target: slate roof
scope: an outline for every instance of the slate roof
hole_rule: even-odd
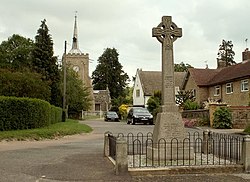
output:
[[[145,95],[149,95],[147,96],[153,95],[153,92],[157,90],[161,90],[162,78],[161,71],[143,71],[139,70],[138,72],[139,76],[142,86],[143,90]],[[177,86],[181,87],[183,80],[185,76],[186,72],[176,72],[174,73],[175,81],[175,86]]]
[[[200,69],[192,68],[188,69],[188,71],[190,75],[198,86],[211,86],[228,82],[238,79],[250,76],[250,60],[248,60],[231,66],[220,69]]]

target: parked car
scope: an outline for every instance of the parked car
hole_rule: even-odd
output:
[[[147,124],[147,123],[152,125],[153,123],[153,117],[151,113],[146,109],[148,108],[138,107],[134,107],[130,109],[128,113],[127,120],[127,124],[128,124],[132,123],[133,125],[137,123],[142,123]]]
[[[104,116],[104,120],[107,121],[119,121],[119,118],[116,112],[112,111],[108,111]]]

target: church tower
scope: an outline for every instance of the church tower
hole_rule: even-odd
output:
[[[79,77],[83,82],[85,86],[89,89],[90,95],[92,102],[92,106],[90,110],[93,111],[94,107],[93,86],[92,88],[92,85],[91,80],[89,74],[89,54],[87,53],[85,54],[80,51],[79,46],[78,36],[77,27],[77,17],[75,14],[75,18],[73,36],[72,47],[70,51],[65,55],[64,59],[66,60],[66,64],[71,67],[75,71],[78,73]]]

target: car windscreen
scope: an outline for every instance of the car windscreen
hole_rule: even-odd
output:
[[[113,116],[117,116],[117,113],[113,112],[109,112],[111,113],[107,113],[107,115]]]
[[[135,110],[134,108],[134,113],[143,113],[148,114],[150,112],[146,109],[142,108],[136,108]]]

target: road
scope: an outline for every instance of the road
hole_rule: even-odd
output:
[[[94,181],[92,182],[100,181],[104,182],[115,181],[183,181],[210,181],[217,181],[220,179],[225,179],[222,181],[249,181],[249,175],[241,174],[240,176],[226,175],[192,175],[186,176],[181,175],[173,176],[163,176],[158,177],[148,176],[141,177],[121,176],[114,175],[113,166],[107,159],[103,157],[103,142],[104,132],[109,131],[115,134],[122,133],[126,134],[130,132],[135,133],[141,132],[145,133],[153,131],[153,126],[149,125],[128,125],[122,122],[103,122],[102,120],[80,121],[83,123],[90,125],[94,130],[92,133],[79,135],[70,136],[55,140],[37,141],[22,141],[0,142],[0,182],[40,182],[44,181],[48,182],[65,181],[71,182],[76,181]]]

